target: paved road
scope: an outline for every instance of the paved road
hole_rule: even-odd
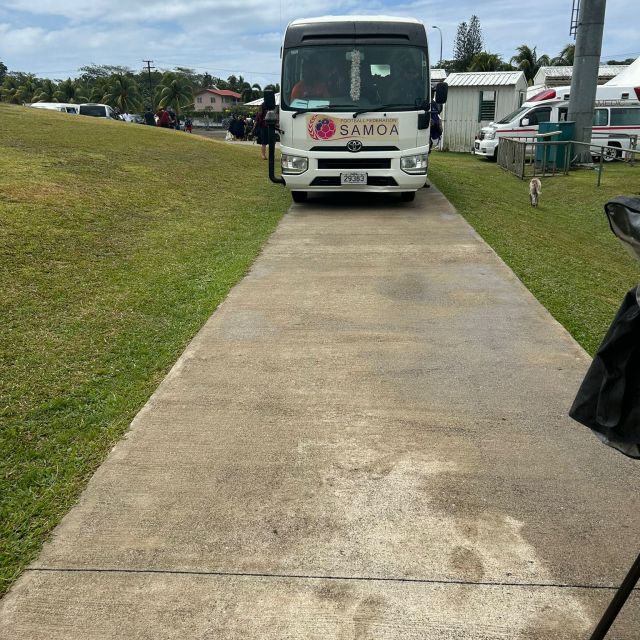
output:
[[[585,639],[640,547],[639,481],[637,464],[610,450],[565,415],[589,359],[434,188],[408,206],[382,197],[348,201],[327,198],[291,208],[246,278],[234,289],[191,344],[96,475],[43,552],[0,605],[1,640],[183,639],[541,639]],[[611,638],[638,640],[640,597],[633,595]]]

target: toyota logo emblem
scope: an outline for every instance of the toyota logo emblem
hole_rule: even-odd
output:
[[[359,152],[362,148],[362,144],[363,143],[358,140],[352,140],[347,143],[347,149],[351,152]]]

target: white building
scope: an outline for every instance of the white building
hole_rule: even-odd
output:
[[[573,71],[573,66],[542,66],[538,71],[533,79],[533,86],[537,87],[546,88],[570,85]],[[612,79],[624,70],[628,68],[628,65],[602,65],[599,67],[597,84],[602,85]]]
[[[446,81],[447,73],[445,69],[436,68],[430,69],[431,84],[431,88],[433,92],[438,83]]]
[[[443,148],[452,151],[462,152],[471,150],[475,137],[482,127],[513,112],[525,101],[527,83],[524,73],[520,71],[510,72],[477,72],[451,73],[446,80],[449,87],[447,102],[443,111]]]

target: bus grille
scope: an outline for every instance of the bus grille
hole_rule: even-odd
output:
[[[391,160],[387,158],[351,158],[337,159],[318,159],[318,169],[387,169],[391,168]]]
[[[381,176],[368,176],[367,185],[372,186],[397,186],[397,183],[393,177]],[[326,177],[315,177],[311,183],[311,186],[341,186],[340,176],[328,176]]]

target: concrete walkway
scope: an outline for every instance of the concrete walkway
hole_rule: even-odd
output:
[[[290,209],[252,269],[202,329],[89,484],[78,506],[65,517],[54,537],[0,605],[1,640],[188,639],[541,639],[585,639],[640,548],[639,465],[606,447],[565,415],[590,360],[435,189],[420,191],[415,203],[406,206],[392,199],[318,200]],[[636,593],[624,610],[610,638],[639,640],[640,599]]]

